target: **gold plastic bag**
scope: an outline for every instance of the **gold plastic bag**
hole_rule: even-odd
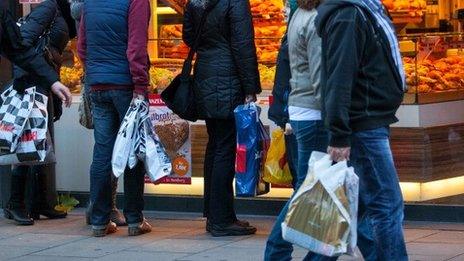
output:
[[[282,224],[283,238],[288,241],[308,249],[313,252],[328,256],[339,256],[343,254],[354,254],[354,250],[356,246],[356,241],[358,193],[358,179],[353,170],[347,166],[346,162],[342,162],[332,166],[332,162],[329,156],[323,153],[315,152],[311,156],[308,174],[304,182],[292,199],[285,219]]]
[[[265,164],[263,180],[267,182],[272,184],[283,185],[291,185],[292,179],[288,163],[286,159],[286,152],[284,132],[281,128],[278,128],[272,132],[272,137],[270,147],[267,156]]]

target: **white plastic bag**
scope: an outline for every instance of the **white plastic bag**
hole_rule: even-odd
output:
[[[16,149],[17,145],[33,107],[36,91],[36,87],[29,88],[25,90],[24,94],[19,94],[12,85],[0,95],[2,102],[0,109],[0,153],[5,154],[13,153]]]
[[[357,241],[357,218],[358,200],[359,178],[355,175],[353,167],[347,167],[347,162],[340,162],[333,165],[329,155],[318,152],[313,152],[310,159],[309,164],[308,174],[303,184],[291,200],[285,221],[282,224],[282,234],[284,239],[289,242],[296,244],[313,252],[327,256],[339,256],[345,254],[354,255]]]
[[[125,116],[118,132],[113,151],[112,158],[112,169],[114,177],[118,177],[122,175],[128,165],[129,158],[134,145],[133,144],[133,139],[137,129],[138,118],[137,120],[139,108],[143,101],[139,99],[135,99],[131,104]]]

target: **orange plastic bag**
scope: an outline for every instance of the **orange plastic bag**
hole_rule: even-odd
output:
[[[271,144],[268,152],[265,164],[264,176],[263,180],[272,184],[281,185],[291,185],[292,178],[286,156],[285,140],[284,133],[282,129],[278,128],[272,132]]]

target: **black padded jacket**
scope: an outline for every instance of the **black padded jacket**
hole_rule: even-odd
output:
[[[245,0],[190,0],[186,7],[183,26],[183,40],[190,47],[194,44],[196,33],[204,10],[214,5],[208,15],[202,30],[194,70],[194,92],[196,97],[198,114],[200,119],[228,119],[233,117],[233,110],[239,105],[244,103],[245,95],[252,94],[257,94],[261,92],[256,51],[254,40],[254,31],[249,1]]]

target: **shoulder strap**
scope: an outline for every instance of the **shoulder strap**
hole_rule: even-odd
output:
[[[201,38],[201,34],[203,30],[203,28],[206,22],[207,17],[210,11],[214,8],[216,4],[214,4],[209,6],[203,11],[201,18],[198,28],[196,30],[194,42],[191,48],[190,48],[188,56],[183,65],[182,74],[183,76],[187,76],[191,74],[193,58],[198,48]]]

